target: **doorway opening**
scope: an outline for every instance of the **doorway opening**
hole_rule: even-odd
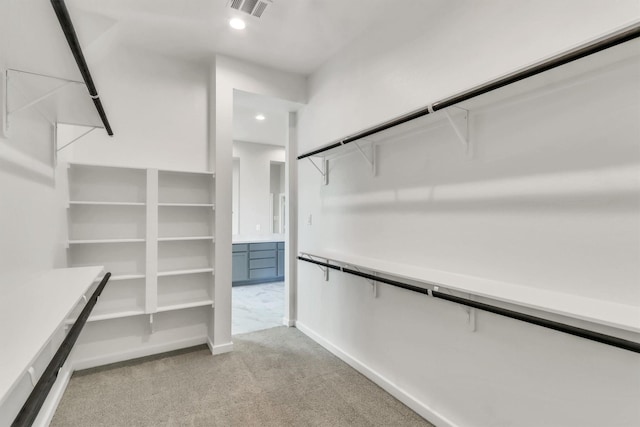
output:
[[[289,318],[285,311],[288,305],[286,287],[288,278],[285,271],[287,252],[288,203],[287,148],[290,138],[290,113],[300,108],[299,104],[240,91],[234,91],[233,126],[232,231],[233,250],[232,281],[232,335],[241,334],[283,325],[283,319]]]

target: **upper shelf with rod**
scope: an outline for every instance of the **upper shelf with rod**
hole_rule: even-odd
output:
[[[22,113],[31,111],[38,114],[55,129],[60,125],[68,125],[86,129],[81,133],[74,134],[71,142],[66,141],[62,148],[74,142],[95,129],[103,129],[112,137],[113,132],[85,59],[64,1],[60,0],[50,0],[69,46],[82,76],[83,81],[75,80],[45,73],[13,68],[3,70],[1,74],[1,95],[0,111],[2,115],[2,135],[9,136],[13,133],[12,129],[20,119]]]
[[[640,22],[570,50],[480,85],[427,105],[421,108],[350,135],[328,144],[300,155],[297,160],[308,158],[323,176],[326,184],[328,179],[327,157],[335,154],[339,149],[341,153],[345,146],[362,154],[375,172],[375,148],[370,150],[370,155],[366,154],[358,142],[374,142],[388,138],[388,133],[394,128],[427,116],[439,116],[450,123],[456,136],[468,147],[467,123],[468,119],[468,110],[503,102],[516,96],[537,90],[541,90],[602,69],[612,64],[638,57],[640,30]],[[324,159],[320,166],[313,162],[312,157],[320,157]]]

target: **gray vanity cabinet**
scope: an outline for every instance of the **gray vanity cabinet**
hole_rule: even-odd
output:
[[[257,242],[251,243],[233,244],[233,257],[232,276],[233,286],[279,281],[284,280],[284,259],[285,253],[284,246],[284,242]]]

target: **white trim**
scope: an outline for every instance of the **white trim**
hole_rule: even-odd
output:
[[[224,344],[216,345],[214,345],[210,338],[207,338],[207,344],[212,354],[212,355],[216,355],[225,353],[233,351],[233,342],[229,342]]]
[[[57,379],[51,389],[33,424],[36,427],[44,427],[49,426],[67,387],[73,373],[73,369],[71,368],[71,364],[68,360],[63,366],[58,375]]]
[[[207,336],[197,337],[153,345],[122,352],[117,352],[77,361],[73,359],[73,371],[81,370],[139,358],[154,355],[207,343]]]
[[[408,393],[381,374],[371,368],[321,336],[310,328],[297,320],[296,328],[352,367],[375,383],[424,418],[433,424],[439,427],[459,427],[454,422]]]
[[[297,320],[284,317],[282,320],[284,325],[288,327],[295,327],[296,325],[296,321]]]

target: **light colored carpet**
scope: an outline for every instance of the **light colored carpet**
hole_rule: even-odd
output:
[[[234,337],[234,352],[213,356],[204,346],[75,373],[52,421],[52,426],[293,426],[427,426],[431,425],[390,395],[294,328],[278,327]]]

